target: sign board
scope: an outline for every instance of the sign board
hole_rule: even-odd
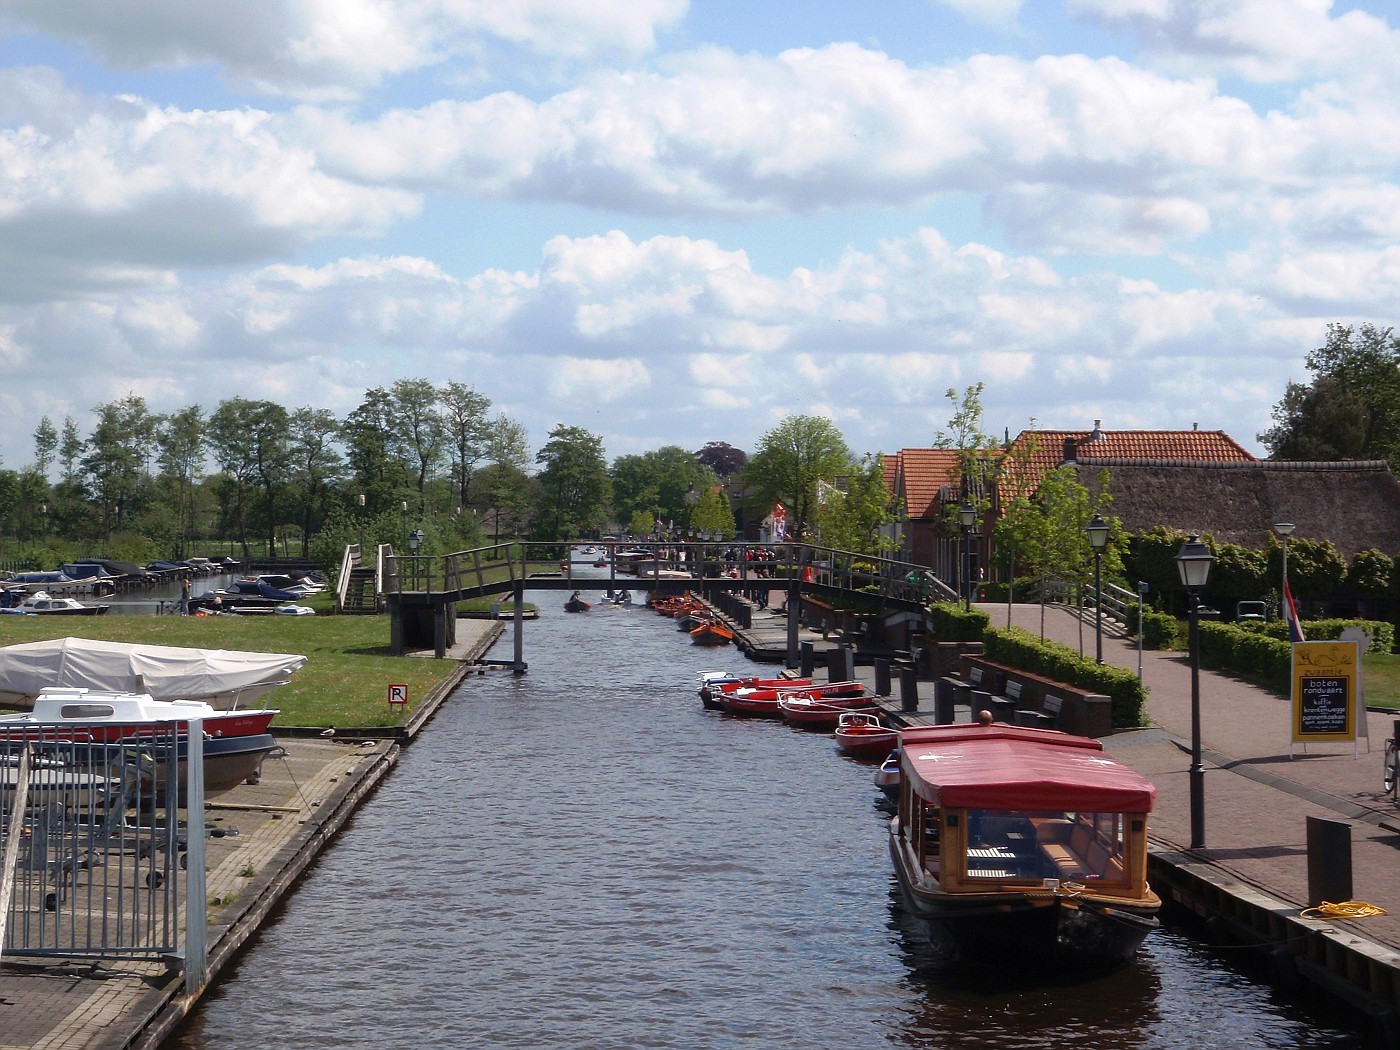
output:
[[[1292,738],[1293,742],[1356,740],[1356,722],[1359,680],[1359,647],[1355,641],[1306,641],[1293,644],[1292,671]]]
[[[390,684],[388,687],[388,703],[391,705],[407,705],[409,696],[407,684]]]

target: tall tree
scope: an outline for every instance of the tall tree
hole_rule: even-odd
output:
[[[839,485],[822,486],[817,516],[818,533],[823,544],[839,549],[859,553],[876,554],[892,550],[895,541],[885,527],[893,523],[892,498],[884,482],[883,456],[867,455],[860,467],[848,474]]]
[[[695,453],[695,458],[703,465],[713,470],[717,476],[727,479],[742,470],[748,461],[748,454],[726,442],[712,441],[707,443]]]
[[[531,503],[534,482],[526,472],[530,462],[525,426],[499,412],[488,428],[485,454],[488,466],[484,468],[483,486],[487,499],[481,509],[492,516],[492,536],[496,539],[502,537],[502,524],[507,522],[516,536],[523,534]]]
[[[274,402],[236,397],[221,402],[210,418],[208,431],[211,449],[225,476],[226,514],[236,529],[246,555],[250,553],[249,529],[256,526],[263,531],[269,551],[275,549],[279,488],[286,483],[290,470],[289,417],[286,409]],[[249,512],[254,493],[261,496],[261,513],[254,516]]]
[[[615,511],[619,521],[630,522],[638,513],[647,512],[653,519],[683,527],[687,525],[691,507],[703,487],[714,483],[718,480],[712,471],[702,465],[693,454],[675,444],[637,455],[618,456],[610,470]]]
[[[58,446],[58,432],[46,414],[41,419],[34,433],[35,449],[35,467],[41,476],[47,477],[49,468],[53,462]]]
[[[549,439],[534,458],[541,467],[539,478],[543,491],[533,531],[537,538],[558,540],[582,536],[600,528],[608,512],[611,494],[602,441],[600,437],[582,428],[558,424],[549,432]]]
[[[469,506],[469,488],[477,467],[488,455],[491,437],[492,421],[488,415],[491,405],[490,399],[470,386],[456,381],[450,381],[438,390],[442,420],[446,433],[448,452],[457,498],[457,506],[465,508]]]
[[[1273,409],[1274,426],[1258,438],[1278,460],[1386,459],[1393,470],[1400,470],[1400,338],[1395,337],[1391,328],[1379,329],[1367,323],[1358,330],[1339,324],[1329,325],[1327,342],[1307,356],[1306,365],[1315,374],[1310,384],[1288,383],[1283,399]]]
[[[174,484],[176,489],[176,517],[178,524],[176,531],[177,555],[183,556],[186,542],[193,532],[194,483],[204,457],[206,438],[206,423],[200,406],[190,406],[163,418],[157,433],[158,460],[162,471]]]
[[[289,432],[289,453],[300,504],[301,549],[303,558],[309,555],[311,539],[316,522],[328,512],[332,485],[339,480],[344,461],[337,444],[341,431],[339,423],[329,410],[303,406],[291,414]]]
[[[144,398],[132,394],[120,400],[97,406],[94,410],[97,420],[81,461],[83,471],[90,482],[93,497],[99,508],[104,539],[125,527],[128,517],[139,510],[147,478],[146,458],[153,447],[158,418],[149,412]]]
[[[789,536],[802,537],[815,512],[818,480],[831,481],[850,469],[851,457],[843,437],[834,424],[824,417],[797,415],[788,417],[762,436],[744,472],[744,478],[768,507],[781,502],[785,508]]]
[[[390,392],[382,388],[373,388],[367,391],[361,403],[344,421],[342,431],[349,467],[359,494],[365,495],[367,513],[372,518],[388,508],[397,506],[412,483],[404,461],[396,453],[393,420],[393,401]]]
[[[415,477],[420,510],[425,509],[427,483],[444,458],[447,433],[438,410],[438,392],[427,379],[400,379],[393,384],[391,390],[391,431],[394,437],[393,446],[403,458]]]

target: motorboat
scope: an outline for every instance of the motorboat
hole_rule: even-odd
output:
[[[874,779],[876,787],[881,791],[889,802],[897,803],[899,797],[901,780],[900,763],[900,750],[897,746],[889,754],[876,772]]]
[[[281,604],[293,603],[306,595],[275,587],[257,578],[245,578],[233,582],[224,588],[199,594],[191,598],[189,606],[191,612],[222,612],[236,608],[241,612],[262,608],[270,610]]]
[[[1156,795],[1152,783],[1104,753],[1102,742],[1057,731],[990,723],[906,728],[901,737],[899,805],[889,831],[889,850],[910,912],[925,924],[932,944],[950,959],[1003,972],[1010,968],[1033,967],[1061,977],[1081,969],[1097,970],[1129,961],[1157,924],[1161,901],[1147,883],[1147,823]]]
[[[699,623],[688,632],[693,644],[704,645],[726,645],[732,643],[735,638],[735,633],[731,628],[716,619],[712,619]]]
[[[17,744],[33,740],[95,746],[134,744],[156,739],[160,727],[173,725],[178,736],[178,759],[183,763],[187,751],[190,720],[199,719],[203,749],[204,788],[207,794],[228,790],[258,775],[264,762],[279,747],[268,729],[278,711],[269,709],[221,712],[199,701],[159,701],[147,694],[70,688],[46,688],[39,694],[32,712],[0,718],[0,753],[11,754]],[[161,779],[156,770],[154,783]]]
[[[576,592],[564,604],[565,611],[573,613],[584,612],[588,611],[592,604],[581,598],[581,596]]]
[[[755,688],[769,688],[786,687],[797,688],[813,685],[812,678],[769,678],[754,676],[744,676],[722,671],[706,671],[700,673],[699,695],[704,707],[716,710],[724,710],[723,697],[725,692],[742,687]]]
[[[842,753],[854,758],[871,759],[882,759],[899,741],[900,733],[898,729],[886,726],[878,715],[864,712],[849,712],[840,714],[835,732],[837,747]]]
[[[805,691],[797,691],[779,696],[779,706],[782,716],[787,722],[801,728],[829,732],[837,728],[842,714],[857,710],[869,712],[874,710],[874,695],[863,692],[851,695],[821,696]]]
[[[38,591],[25,598],[17,608],[21,613],[41,615],[90,616],[106,614],[110,607],[105,604],[86,605],[70,597],[62,596],[52,596],[44,591]]]

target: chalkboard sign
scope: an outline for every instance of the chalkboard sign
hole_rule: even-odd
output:
[[[1305,737],[1326,736],[1335,736],[1346,738],[1350,737],[1350,724],[1348,698],[1349,678],[1342,676],[1305,676],[1300,679],[1298,722],[1300,735]]]
[[[1360,692],[1359,649],[1355,641],[1304,642],[1293,643],[1292,736],[1294,741],[1339,741],[1356,739],[1356,714]]]

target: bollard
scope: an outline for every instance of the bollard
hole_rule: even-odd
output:
[[[814,643],[810,641],[802,641],[799,645],[799,668],[801,677],[810,679],[813,675],[815,660]]]
[[[1353,900],[1352,859],[1350,831],[1352,826],[1347,822],[1308,815],[1306,832],[1309,906],[1316,907],[1325,902],[1338,903]]]
[[[879,696],[891,696],[891,669],[889,659],[877,658],[873,661],[875,680],[875,693]]]
[[[905,667],[900,669],[900,684],[901,710],[906,713],[917,713],[919,705],[917,668]]]
[[[948,677],[944,677],[935,680],[935,724],[942,725],[948,725],[954,723],[956,719],[956,714],[955,710],[958,698],[957,681]]]
[[[843,682],[852,680],[854,675],[854,654],[852,648],[843,645],[827,652],[828,682]]]

